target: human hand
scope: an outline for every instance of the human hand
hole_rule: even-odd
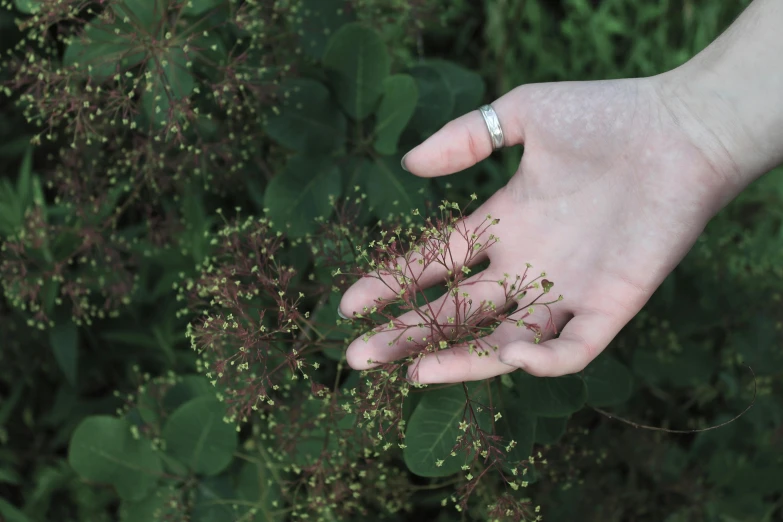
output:
[[[534,84],[518,87],[492,103],[505,134],[505,146],[525,144],[521,163],[513,179],[463,221],[468,230],[476,230],[488,213],[500,221],[490,229],[501,241],[485,251],[491,265],[464,283],[483,279],[500,280],[504,274],[522,274],[527,262],[553,280],[565,299],[550,309],[559,337],[548,331],[537,345],[532,331],[504,322],[484,340],[500,349],[480,359],[463,344],[428,355],[409,367],[409,378],[425,384],[480,380],[521,369],[535,376],[557,376],[579,372],[599,354],[646,303],[656,289],[687,253],[710,219],[745,187],[726,158],[718,153],[720,147],[708,139],[709,132],[695,132],[699,119],[667,102],[661,95],[657,77],[641,79]],[[488,157],[492,151],[490,135],[479,111],[473,111],[450,122],[405,157],[405,165],[411,173],[425,178],[457,173]],[[381,332],[366,340],[358,338],[347,348],[347,361],[355,370],[406,357],[413,345],[397,332]],[[345,292],[339,310],[348,317],[395,293],[380,278],[362,278]],[[480,285],[470,290],[473,301],[499,301],[504,293],[497,285]],[[432,264],[418,281],[425,287],[445,280],[446,268]],[[450,249],[465,250],[465,241],[453,234]],[[549,312],[540,306],[529,320],[548,318]],[[415,323],[412,310],[400,319]],[[446,302],[442,313],[450,313]]]

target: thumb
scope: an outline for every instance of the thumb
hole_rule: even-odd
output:
[[[461,171],[488,157],[494,151],[488,128],[481,113],[476,109],[449,122],[425,141],[407,153],[402,159],[402,169],[421,177],[434,177],[446,175]],[[504,137],[504,146],[518,145],[524,142],[520,114],[524,105],[523,87],[518,87],[491,103],[497,115]]]
[[[618,316],[595,313],[586,313],[572,318],[561,331],[560,337],[538,344],[522,341],[515,341],[501,347],[499,358],[502,363],[519,368],[532,375],[540,377],[556,377],[580,372],[607,347],[620,331],[630,320],[633,316]]]

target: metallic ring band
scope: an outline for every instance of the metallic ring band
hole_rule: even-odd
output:
[[[479,108],[479,111],[483,117],[488,129],[492,142],[494,151],[504,146],[504,136],[497,114],[491,105],[484,105]]]

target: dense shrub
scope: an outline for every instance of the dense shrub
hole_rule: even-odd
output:
[[[427,263],[446,263],[445,236],[463,233],[473,256],[494,245],[480,243],[456,221],[514,174],[521,151],[509,149],[450,179],[423,180],[402,172],[399,158],[445,123],[521,83],[653,75],[680,64],[709,43],[743,7],[715,1],[641,3],[630,0],[517,0],[470,2],[371,0],[1,0],[0,44],[3,48],[0,182],[0,521],[81,521],[464,520],[771,521],[783,518],[783,358],[781,328],[783,190],[775,173],[760,179],[714,219],[687,257],[601,357],[580,374],[550,380],[516,373],[483,382],[423,387],[406,381],[406,364],[458,341],[474,342],[476,356],[493,349],[480,339],[504,320],[538,332],[552,325],[526,322],[530,306],[558,307],[557,281],[547,280],[543,266],[501,279],[508,299],[524,294],[526,304],[515,309],[468,300],[459,271],[447,285],[423,292],[389,260],[415,247]],[[418,344],[408,359],[361,373],[347,368],[345,344],[380,324],[392,332],[410,326],[394,320],[402,310],[416,310],[432,340]],[[337,316],[339,297],[356,278],[378,268],[395,276],[399,298],[346,321]],[[444,291],[458,300],[457,316],[440,325],[433,302]],[[700,430],[730,420],[753,402],[751,410],[717,430],[677,434],[649,429]]]

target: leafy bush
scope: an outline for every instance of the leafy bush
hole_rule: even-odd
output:
[[[314,520],[562,520],[771,521],[783,516],[783,360],[780,313],[783,198],[778,177],[767,175],[721,212],[641,313],[581,375],[538,379],[519,372],[485,382],[423,387],[406,382],[406,364],[457,341],[473,340],[477,357],[491,349],[480,338],[506,320],[539,332],[552,326],[528,322],[529,306],[557,307],[556,285],[537,266],[499,281],[509,298],[524,294],[528,303],[516,309],[469,301],[461,271],[442,287],[423,292],[391,261],[414,246],[425,263],[448,264],[443,238],[462,233],[474,256],[488,249],[457,223],[472,201],[490,196],[515,171],[520,152],[509,149],[450,179],[423,180],[402,172],[400,157],[439,127],[520,83],[648,75],[679,65],[707,44],[742,8],[714,1],[644,4],[626,0],[459,2],[372,0],[113,0],[3,0],[0,40],[4,50],[0,200],[0,335],[0,517],[11,521]],[[376,325],[401,334],[412,326],[434,335],[407,358],[360,373],[346,367],[344,346]],[[396,282],[399,298],[346,321],[336,315],[341,292],[357,278],[379,268]],[[719,429],[681,435],[640,429],[607,417],[683,431],[703,429],[731,419],[755,399],[750,411]],[[459,302],[457,317],[440,320],[436,298],[447,291]],[[416,324],[393,319],[406,309],[420,314]]]

